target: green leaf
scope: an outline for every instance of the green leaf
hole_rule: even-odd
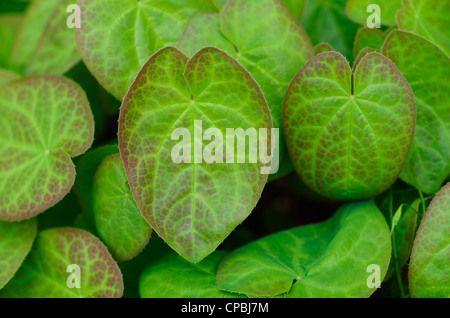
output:
[[[19,80],[0,88],[0,123],[2,128],[0,132],[0,189],[0,220],[20,220],[32,217],[57,203],[68,193],[74,183],[75,171],[71,158],[85,152],[90,146],[93,140],[94,123],[87,99],[84,92],[75,83],[62,77],[48,76]]]
[[[369,266],[373,264],[380,266],[380,280],[384,277],[388,268],[391,250],[389,229],[383,216],[372,201],[364,201],[345,205],[330,219],[324,222],[296,228],[271,235],[242,247],[225,256],[218,267],[217,278],[220,289],[238,293],[260,296],[274,296],[283,294],[287,297],[369,297],[376,289],[368,287],[367,282],[371,274],[367,271]]]
[[[178,46],[187,56],[193,56],[200,48],[214,46],[224,50],[233,57],[246,68],[259,84],[268,103],[273,120],[274,127],[280,129],[279,140],[279,173],[275,174],[273,179],[293,171],[286,148],[285,139],[282,129],[281,120],[283,98],[291,80],[302,66],[313,56],[313,49],[310,41],[302,28],[294,17],[279,0],[261,0],[257,1],[229,0],[219,15],[214,13],[198,13],[192,17]],[[264,16],[264,21],[261,20],[260,16]]]
[[[314,48],[314,55],[317,55],[321,53],[330,51],[334,51],[333,47],[327,43],[323,43],[316,45]]]
[[[338,52],[325,52],[315,57],[302,68],[292,82],[286,94],[283,111],[283,125],[286,132],[288,148],[295,167],[302,180],[313,190],[327,197],[338,199],[357,199],[368,198],[383,192],[396,180],[402,169],[412,142],[415,124],[415,110],[413,93],[408,83],[392,62],[377,52],[369,53],[362,58],[353,73],[344,57]]]
[[[139,286],[139,290],[141,298],[229,298],[244,297],[243,295],[235,294],[219,290],[216,280],[216,272],[220,261],[226,253],[222,251],[216,251],[197,264],[193,264],[185,260],[173,253],[166,255],[147,267],[141,276]]]
[[[286,6],[293,14],[296,18],[296,19],[300,21],[302,17],[305,6],[305,4],[307,0],[282,0],[282,1]]]
[[[95,226],[95,217],[93,195],[93,190],[94,176],[98,167],[105,158],[113,154],[119,153],[119,149],[117,145],[113,144],[114,145],[106,145],[98,147],[88,152],[84,155],[81,158],[77,163],[77,169],[76,167],[77,174],[75,182],[75,191],[79,199],[85,215],[84,221],[88,223],[92,226]]]
[[[8,70],[0,69],[0,88],[18,79],[20,79],[20,75],[19,75],[14,72]]]
[[[2,14],[0,17],[0,38],[2,43],[0,47],[0,68],[4,68],[8,69],[12,67],[11,66],[9,61],[10,55],[14,42],[17,32],[19,26],[22,19],[22,15],[18,14]]]
[[[0,222],[0,288],[1,290],[14,275],[24,260],[31,248],[37,233],[37,223],[35,218],[18,223]]]
[[[131,259],[137,255],[147,244],[151,234],[151,228],[142,216],[132,196],[125,173],[122,161],[119,154],[114,154],[104,159],[98,168],[94,178],[93,191],[93,204],[95,216],[95,222],[98,233],[109,249],[114,258],[119,262]]]
[[[268,176],[261,173],[262,162],[235,164],[219,163],[195,163],[190,149],[195,149],[200,142],[195,141],[194,131],[199,129],[198,123],[194,124],[197,119],[202,121],[202,129],[217,128],[222,136],[226,137],[226,128],[257,128],[272,129],[272,123],[268,107],[263,95],[257,84],[244,68],[226,53],[215,48],[202,49],[190,60],[175,48],[169,47],[161,50],[151,57],[141,71],[124,99],[119,120],[119,148],[132,193],[141,212],[152,227],[166,242],[182,256],[192,262],[198,262],[213,251],[227,237],[230,232],[248,216],[257,203]],[[186,160],[176,165],[172,159],[174,146],[182,142],[187,143],[190,148]],[[183,141],[172,140],[171,135],[179,126],[187,129],[192,137],[187,140],[182,136]],[[246,148],[246,159],[249,152]],[[226,151],[234,151],[234,147]]]
[[[396,24],[396,14],[398,10],[402,8],[402,0],[348,0],[346,7],[346,12],[349,18],[357,23],[362,25],[366,25],[368,17],[372,15],[373,11],[367,12],[369,5],[374,4],[380,6],[380,12],[381,24],[384,26],[391,26]]]
[[[386,38],[391,31],[391,29],[385,30],[387,31],[382,31],[378,29],[374,29],[363,27],[359,29],[355,39],[354,46],[354,55],[356,58],[362,50],[367,47],[371,48],[380,52]]]
[[[353,57],[352,50],[355,36],[359,25],[351,21],[347,16],[345,12],[345,6],[346,0],[309,0],[307,2],[301,23],[315,46],[316,45],[325,42],[330,44],[335,50],[342,53],[349,61],[353,61]]]
[[[140,1],[118,0],[114,1],[106,0],[79,0],[78,3],[81,7],[83,18],[82,28],[75,30],[79,49],[87,66],[106,90],[117,98],[121,100],[134,80],[138,72],[151,55],[164,46],[174,45],[178,42],[189,19],[193,14],[199,11],[209,11],[216,12],[216,8],[210,0],[144,0]]]
[[[450,12],[450,1],[420,0],[403,0],[403,8],[397,13],[397,23],[400,30],[408,31],[424,37],[440,47],[448,56],[450,53],[450,30],[448,26],[448,12]]]
[[[73,29],[67,28],[66,21],[69,15],[67,12],[68,5],[73,3],[73,0],[34,0],[28,7],[24,18],[19,29],[10,58],[11,62],[15,69],[26,75],[61,75],[80,60],[80,56],[77,49]]]
[[[446,298],[450,297],[450,268],[448,264],[450,257],[450,183],[447,183],[436,195],[430,204],[424,216],[417,232],[413,247],[409,269],[409,284],[411,297],[426,298]]]
[[[450,94],[450,82],[442,79],[446,79],[450,73],[450,58],[436,46],[422,37],[406,32],[395,30],[388,36],[382,50],[383,54],[393,61],[411,85],[415,95],[415,99],[417,115],[415,135],[409,155],[400,178],[404,181],[427,193],[436,193],[450,173]]]
[[[40,232],[29,255],[15,276],[1,292],[0,297],[13,298],[45,298],[92,298],[117,298],[121,297],[123,290],[122,276],[118,267],[106,248],[96,237],[85,231],[72,228],[57,228]],[[78,265],[80,269],[80,288],[69,288],[68,282],[74,283],[75,279],[69,277],[74,273],[72,269],[68,269],[69,265]]]

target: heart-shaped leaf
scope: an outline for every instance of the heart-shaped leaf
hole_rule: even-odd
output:
[[[174,45],[178,42],[189,19],[195,12],[202,11],[217,12],[216,6],[209,0],[144,0],[140,1],[118,0],[113,1],[107,0],[79,0],[77,4],[81,6],[83,27],[75,30],[79,49],[87,66],[106,90],[117,98],[121,100],[134,80],[138,72],[151,55],[164,46]]]
[[[11,56],[12,63],[22,70],[25,75],[60,75],[64,73],[78,62],[81,57],[78,51],[73,30],[67,26],[67,21],[69,14],[67,11],[68,6],[74,2],[73,0],[35,0],[30,6],[21,25],[20,31],[17,36]]]
[[[33,243],[37,232],[37,223],[35,217],[33,219],[21,222],[16,222],[12,223],[8,222],[0,222],[0,288],[1,290],[14,275],[31,249]]]
[[[293,14],[299,21],[301,20],[305,6],[306,0],[282,0],[282,1],[286,6]]]
[[[369,53],[362,58],[353,73],[348,63],[339,52],[325,52],[315,57],[302,68],[292,82],[286,94],[283,111],[283,124],[286,132],[288,148],[294,165],[301,178],[310,188],[327,197],[338,199],[359,199],[371,197],[384,191],[396,180],[402,169],[410,148],[414,134],[415,118],[414,95],[408,83],[392,62],[377,52]]]
[[[221,259],[227,254],[222,251],[216,251],[197,264],[193,264],[179,257],[178,255],[171,253],[163,257],[146,268],[141,276],[139,286],[139,290],[141,298],[212,298],[245,297],[245,296],[231,293],[219,290],[216,279],[217,268]]]
[[[229,233],[249,215],[259,199],[267,178],[261,171],[262,167],[269,168],[260,160],[256,163],[249,163],[248,158],[242,163],[229,164],[221,155],[225,153],[220,147],[227,144],[227,153],[238,155],[233,146],[235,139],[231,133],[232,143],[220,141],[227,135],[226,129],[272,129],[272,123],[268,107],[259,86],[239,63],[224,52],[214,48],[203,48],[190,60],[175,48],[169,47],[161,50],[151,57],[140,72],[125,98],[121,110],[119,122],[119,148],[132,193],[140,211],[155,231],[174,249],[182,256],[192,262],[198,262],[213,251],[227,237]],[[204,151],[198,147],[207,144],[211,150],[212,144],[202,141],[203,131],[207,132],[215,131],[215,153],[219,156],[207,163],[199,158]],[[183,144],[183,160],[178,160],[180,155],[175,146]],[[178,127],[189,136],[180,135],[173,137]],[[249,148],[245,148],[245,159],[249,157]],[[270,135],[267,141],[272,145]],[[172,157],[181,163],[176,164]]]
[[[275,177],[292,172],[293,168],[290,162],[281,125],[282,104],[283,98],[289,83],[298,71],[313,55],[313,49],[310,41],[299,23],[284,5],[278,0],[261,0],[257,1],[235,0],[229,0],[220,14],[202,12],[194,15],[190,21],[178,46],[185,53],[189,56],[194,55],[200,48],[214,46],[224,50],[232,56],[246,68],[259,84],[270,107],[274,127],[280,129],[279,159],[280,163],[278,172]],[[256,23],[263,15],[265,23]]]
[[[0,220],[19,220],[29,218],[43,211],[52,206],[64,197],[72,187],[75,177],[75,168],[70,158],[83,153],[89,148],[93,140],[93,134],[94,126],[93,119],[85,93],[75,83],[62,77],[45,76],[19,80],[0,88],[0,121],[2,129],[0,129],[0,194]]]
[[[448,26],[448,12],[450,12],[450,1],[420,0],[403,0],[403,8],[397,13],[397,23],[400,30],[409,31],[422,36],[426,38],[437,45],[448,55],[450,54],[450,30]]]
[[[271,235],[242,247],[227,255],[220,263],[217,274],[217,280],[220,288],[227,291],[259,296],[273,296],[283,294],[287,297],[369,297],[377,288],[369,287],[367,283],[371,274],[368,270],[370,265],[379,265],[379,279],[382,280],[388,268],[391,250],[389,229],[383,216],[372,201],[364,201],[345,205],[330,219],[324,222],[296,228]]]
[[[357,31],[360,26],[349,19],[345,12],[345,8],[346,0],[310,0],[306,2],[305,9],[301,23],[314,45],[325,42],[330,44],[335,50],[342,53],[349,61],[353,61],[353,57],[352,50],[355,36]]]
[[[119,154],[114,154],[104,159],[98,168],[94,178],[93,191],[93,204],[96,228],[102,239],[108,247],[114,258],[118,261],[124,261],[132,258],[138,254],[147,244],[151,234],[151,228],[142,216],[132,196],[125,173],[122,161]]]
[[[346,12],[349,18],[358,23],[362,25],[366,25],[368,19],[374,12],[372,8],[371,11],[367,12],[371,5],[379,5],[380,11],[381,25],[387,26],[396,25],[396,14],[398,10],[402,8],[402,0],[348,0],[346,7]]]
[[[120,270],[104,245],[94,236],[86,231],[72,228],[56,228],[43,231],[39,233],[31,252],[15,276],[3,290],[0,294],[1,297],[15,297],[24,298],[33,297],[42,298],[46,297],[53,298],[85,298],[89,297],[102,298],[116,298],[121,297],[123,290],[123,284]],[[80,282],[80,288],[76,288],[76,282]],[[79,265],[79,271],[75,268]]]
[[[450,173],[450,82],[442,79],[446,79],[450,73],[450,58],[436,46],[422,37],[406,32],[395,30],[388,36],[382,50],[383,54],[393,61],[411,85],[414,92],[417,115],[416,127],[414,139],[407,161],[400,177],[404,181],[427,193],[436,193]]]
[[[448,264],[450,257],[450,183],[447,183],[436,195],[430,204],[421,222],[414,241],[409,270],[409,284],[411,296],[421,298],[427,297],[438,298],[446,298],[450,297],[450,268]]]

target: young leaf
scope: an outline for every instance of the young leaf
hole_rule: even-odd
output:
[[[321,53],[331,51],[335,51],[332,47],[332,46],[327,43],[323,43],[316,45],[314,48],[314,55],[317,55]]]
[[[394,182],[400,173],[409,151],[414,133],[415,118],[414,95],[408,83],[392,62],[377,52],[369,53],[362,58],[353,73],[344,57],[338,52],[325,52],[315,57],[302,68],[291,84],[286,94],[283,111],[283,124],[286,132],[288,148],[295,167],[302,179],[310,188],[327,197],[338,199],[357,199],[368,198],[384,191]]]
[[[122,161],[119,154],[114,154],[104,159],[98,168],[94,178],[93,191],[93,204],[96,228],[102,239],[108,247],[111,253],[116,260],[120,262],[130,259],[137,255],[145,246],[150,238],[151,232],[151,228],[140,213],[132,196],[125,173]]]
[[[376,289],[366,285],[369,277],[368,266],[374,264],[380,266],[380,280],[384,277],[388,268],[391,250],[389,229],[383,216],[372,201],[363,201],[345,205],[330,219],[324,222],[296,228],[271,235],[242,247],[225,256],[218,267],[217,278],[220,289],[233,292],[259,296],[273,296],[283,294],[287,297],[369,297]]]
[[[14,275],[31,249],[34,240],[37,233],[37,223],[35,218],[18,223],[0,222],[0,288],[1,290]]]
[[[370,5],[374,4],[380,6],[380,11],[381,25],[386,26],[391,26],[396,24],[396,14],[399,9],[402,8],[402,0],[348,0],[346,7],[346,12],[349,18],[357,23],[362,25],[366,25],[368,19],[374,12],[372,8],[372,11],[367,12]]]
[[[268,176],[261,174],[262,162],[231,164],[217,162],[209,163],[194,163],[193,157],[198,162],[198,142],[193,132],[200,129],[196,120],[202,121],[202,129],[217,128],[222,136],[226,136],[226,128],[257,128],[265,128],[270,131],[272,124],[270,113],[259,86],[242,66],[224,52],[214,48],[203,48],[190,60],[175,48],[169,47],[161,50],[151,57],[141,71],[124,99],[119,120],[119,148],[132,193],[141,212],[152,227],[166,242],[182,256],[192,262],[198,262],[213,251],[227,237],[229,233],[249,215],[259,199]],[[176,165],[173,160],[174,146],[180,143],[187,144],[183,150],[183,161]],[[182,142],[173,141],[171,136],[176,128],[186,128],[193,138],[182,136]],[[225,154],[217,146],[216,152]],[[227,151],[235,151],[234,146]],[[221,138],[218,132],[215,138]],[[248,159],[248,148],[245,152]]]
[[[203,47],[214,46],[224,50],[232,56],[246,68],[259,84],[269,105],[275,128],[280,128],[279,141],[279,157],[280,161],[279,172],[273,177],[278,177],[294,170],[289,160],[281,124],[282,104],[283,98],[289,83],[298,71],[313,55],[313,49],[309,39],[297,20],[279,0],[261,0],[257,1],[235,0],[229,0],[220,14],[202,12],[193,16],[177,46],[190,57]],[[265,23],[256,23],[262,15]]]
[[[104,245],[93,235],[85,231],[72,228],[56,228],[40,232],[30,253],[15,276],[1,292],[0,296],[8,298],[26,298],[30,297],[37,298],[85,298],[89,297],[102,298],[118,298],[122,296],[123,286],[121,272]],[[78,265],[80,277],[76,277],[76,271],[69,265]],[[80,288],[74,286],[70,289],[69,285],[76,284],[78,280]]]
[[[346,0],[309,0],[307,2],[301,23],[314,45],[325,42],[330,44],[335,50],[342,53],[349,61],[353,60],[352,50],[355,36],[359,25],[351,21],[347,16],[345,12],[345,6]]]
[[[407,161],[400,177],[404,181],[427,193],[436,193],[450,173],[450,94],[450,82],[445,80],[450,72],[450,58],[436,46],[422,37],[406,32],[395,30],[388,37],[382,49],[383,54],[393,61],[411,85],[414,92],[417,115],[416,127],[414,139]]]
[[[83,153],[89,148],[93,140],[94,123],[87,99],[83,91],[75,83],[62,77],[46,76],[19,80],[0,88],[0,121],[2,129],[0,129],[0,202],[0,220],[20,220],[28,218],[42,212],[59,201],[68,193],[74,182],[75,176],[75,168],[70,158]]]
[[[448,26],[448,12],[450,12],[450,1],[420,0],[403,0],[403,8],[397,13],[397,23],[400,30],[409,31],[424,37],[440,47],[448,56],[450,53],[450,30]]]
[[[76,170],[77,174],[75,182],[75,191],[78,196],[84,212],[86,216],[84,220],[92,226],[95,226],[93,195],[93,186],[95,173],[98,167],[105,158],[111,155],[119,153],[119,147],[115,144],[110,145],[106,145],[98,147],[88,152],[82,156],[80,160],[76,162],[77,166]]]
[[[385,31],[381,31],[378,29],[373,29],[365,27],[359,29],[355,39],[354,46],[354,55],[356,58],[362,50],[367,47],[371,48],[377,51],[380,51],[383,45],[386,38],[391,31],[391,28]]]
[[[145,270],[141,276],[139,286],[139,290],[141,298],[211,298],[246,297],[241,295],[219,290],[216,279],[217,268],[221,259],[227,254],[222,251],[216,251],[197,264],[193,264],[181,258],[177,255],[173,253],[168,254],[152,264]]]
[[[209,11],[213,12],[217,10],[214,4],[209,0],[144,0],[140,1],[118,0],[113,1],[107,0],[78,0],[82,11],[83,27],[75,30],[79,49],[87,66],[106,90],[121,101],[138,72],[151,55],[164,46],[174,45],[178,42],[189,19],[197,11]]]
[[[424,216],[417,232],[413,247],[409,269],[409,284],[411,297],[426,298],[424,297],[441,298],[448,298],[450,295],[450,268],[448,264],[450,257],[450,183],[447,183],[436,195],[430,204]]]

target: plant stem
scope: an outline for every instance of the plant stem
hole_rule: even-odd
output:
[[[421,201],[422,209],[422,217],[425,213],[425,202],[422,191],[420,190],[418,190]]]

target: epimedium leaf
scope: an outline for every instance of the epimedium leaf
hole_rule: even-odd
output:
[[[387,38],[382,49],[383,54],[393,61],[409,82],[414,92],[417,115],[415,134],[411,149],[400,178],[407,183],[412,185],[426,193],[436,193],[450,173],[450,97],[448,93],[450,89],[450,83],[445,80],[450,72],[450,58],[436,46],[427,40],[421,37],[408,32],[394,30]]]
[[[346,12],[349,18],[357,23],[362,25],[366,25],[368,17],[373,14],[373,9],[367,13],[369,5],[379,5],[380,11],[381,25],[386,26],[391,26],[396,24],[396,14],[398,10],[402,8],[402,0],[348,0],[346,7]]]
[[[315,46],[314,47],[314,55],[317,55],[321,53],[331,51],[335,51],[331,45],[327,43],[321,43]]]
[[[414,134],[415,118],[414,96],[409,84],[391,61],[377,52],[369,53],[362,58],[353,72],[343,56],[336,52],[325,52],[315,57],[304,66],[293,80],[286,94],[283,111],[283,125],[286,132],[288,148],[295,167],[302,180],[313,190],[325,196],[336,199],[363,199],[379,194],[388,188],[396,180],[402,169],[410,148]]]
[[[193,15],[177,47],[190,57],[203,47],[214,46],[224,50],[233,57],[246,68],[259,84],[270,107],[274,127],[280,129],[279,138],[279,172],[270,177],[273,179],[293,171],[287,151],[281,123],[282,103],[284,95],[294,75],[313,55],[313,49],[310,41],[300,24],[282,2],[278,0],[247,1],[243,0],[229,0],[219,14],[202,12]],[[265,16],[264,21],[259,18]]]
[[[33,243],[37,233],[37,225],[36,218],[20,222],[0,222],[0,288],[1,290],[14,275],[31,249]]]
[[[8,70],[2,69],[0,69],[0,87],[4,86],[18,79],[20,79],[20,75],[19,75],[16,73]]]
[[[307,0],[282,0],[282,1],[286,6],[293,14],[296,18],[296,19],[300,21],[302,17],[305,6],[305,4]]]
[[[121,272],[105,246],[93,235],[83,230],[72,228],[55,228],[40,232],[30,253],[15,276],[0,293],[0,297],[13,298],[91,298],[120,298],[123,292],[123,285]],[[76,284],[77,278],[68,277],[77,273],[73,265],[79,266],[79,278],[80,288],[69,288],[69,283]]]
[[[245,150],[246,163],[229,164],[219,155],[224,154],[222,147],[230,142],[226,142],[216,148],[219,158],[206,162],[199,159],[199,146],[211,144],[200,140],[199,130],[217,129],[215,137],[219,140],[227,135],[226,128],[246,130],[250,128],[271,130],[272,122],[267,104],[259,87],[252,77],[236,60],[217,48],[204,48],[189,59],[177,48],[167,47],[154,54],[144,66],[124,99],[119,118],[119,148],[133,196],[141,212],[152,227],[174,250],[191,262],[198,262],[212,252],[228,236],[230,232],[248,216],[257,203],[268,176],[260,173],[269,167],[260,160],[255,163],[248,163],[249,148]],[[176,165],[172,158],[178,142],[171,137],[177,128],[185,128],[192,138],[181,136],[188,148],[183,150],[183,160],[178,160],[181,155],[175,153]],[[237,155],[233,144],[227,147],[227,152]],[[268,135],[268,143],[272,149],[272,137]]]
[[[367,47],[371,48],[377,51],[381,51],[381,49],[387,36],[393,30],[389,29],[383,31],[373,28],[361,27],[363,28],[358,29],[354,44],[354,55],[356,58],[362,50]]]
[[[76,162],[77,166],[76,170],[77,174],[74,188],[76,193],[79,198],[84,214],[83,220],[90,224],[93,227],[95,227],[95,218],[93,196],[93,190],[94,176],[98,167],[105,158],[111,155],[119,153],[119,148],[115,143],[110,145],[104,145],[91,150],[84,155]]]
[[[400,30],[411,32],[424,37],[438,46],[448,55],[450,54],[450,31],[448,27],[448,12],[450,12],[450,1],[417,0],[403,0],[403,7],[397,14],[397,23]]]
[[[0,68],[10,69],[11,67],[9,59],[10,57],[10,53],[14,44],[14,40],[17,33],[18,28],[22,19],[22,14],[2,14],[0,17],[0,39],[2,40],[2,44],[0,48]]]
[[[389,229],[383,216],[372,201],[362,201],[348,204],[340,208],[332,218],[324,222],[299,227],[273,234],[237,249],[226,256],[219,265],[217,279],[220,289],[233,292],[259,296],[274,296],[283,294],[287,297],[368,297],[377,289],[368,287],[367,282],[370,275],[368,269],[370,265],[379,265],[381,279],[385,276],[389,263],[391,249]]]
[[[217,7],[209,0],[144,0],[140,1],[118,0],[78,0],[82,11],[83,27],[75,30],[78,46],[86,65],[108,92],[121,101],[138,72],[151,55],[163,47],[177,44],[190,17],[198,11],[208,11],[217,12]]]
[[[92,145],[94,125],[88,101],[84,92],[73,82],[62,77],[52,76],[43,76],[18,80],[0,88],[0,121],[2,128],[0,132],[0,197],[0,220],[20,220],[32,217],[57,203],[68,193],[74,183],[75,171],[71,158],[85,152]]]
[[[306,2],[305,9],[301,23],[314,45],[324,42],[328,43],[337,51],[342,53],[349,61],[353,60],[352,50],[355,36],[359,25],[351,21],[347,16],[345,12],[345,8],[346,0],[335,0],[331,1],[327,0],[311,0]]]
[[[178,255],[173,253],[169,253],[153,263],[145,269],[141,276],[139,284],[139,293],[142,298],[237,298],[246,296],[219,290],[216,278],[217,268],[221,259],[226,255],[226,252],[220,251],[216,251],[197,264],[191,263],[183,259]]]
[[[150,239],[151,229],[149,225],[142,216],[133,198],[128,183],[122,161],[119,154],[115,154],[105,158],[100,165],[97,170],[94,177],[93,192],[93,204],[96,228],[101,238],[109,249],[114,258],[120,262],[128,260],[136,256],[146,245]]]
[[[418,298],[448,298],[450,295],[450,268],[447,263],[450,258],[450,183],[447,183],[435,196],[429,206],[421,222],[415,238],[409,268],[409,284],[411,297]]]

